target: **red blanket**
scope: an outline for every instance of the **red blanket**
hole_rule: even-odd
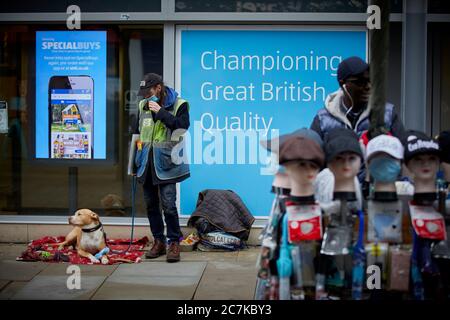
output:
[[[62,248],[61,250],[56,246],[52,246],[49,244],[59,243],[65,240],[65,236],[53,237],[47,236],[29,243],[27,249],[15,260],[22,261],[34,261],[57,262],[69,262],[72,264],[93,264],[88,258],[80,257],[72,246]],[[131,263],[137,263],[141,262],[141,257],[144,253],[143,249],[150,240],[146,237],[139,239],[133,239],[133,242],[128,252],[122,252],[128,248],[130,239],[108,239],[107,244],[111,251],[107,255],[110,264],[114,264],[126,262]]]

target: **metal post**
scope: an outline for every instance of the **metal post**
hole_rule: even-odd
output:
[[[370,5],[376,5],[380,8],[381,14],[381,29],[376,29],[370,30],[370,53],[371,59],[370,76],[372,85],[371,92],[371,100],[370,98],[371,108],[369,134],[369,138],[372,138],[380,134],[386,133],[387,131],[384,120],[386,96],[387,81],[388,83],[387,73],[389,54],[389,16],[390,12],[389,5],[389,0],[372,0]]]
[[[427,4],[427,0],[408,0],[403,2],[403,35],[402,58],[402,117],[406,128],[423,131],[427,131],[426,84],[427,41],[427,24],[426,20]]]
[[[78,177],[78,168],[76,167],[69,167],[69,197],[68,195],[69,203],[69,214],[73,214],[78,208]]]

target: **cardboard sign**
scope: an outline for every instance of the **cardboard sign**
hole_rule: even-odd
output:
[[[446,240],[447,238],[444,218],[440,213],[436,211],[434,207],[430,206],[422,206],[414,205],[410,203],[410,210],[411,218],[414,230],[419,237],[427,239],[440,240]]]
[[[290,243],[296,243],[301,241],[310,240],[320,240],[322,237],[322,223],[320,206],[317,203],[312,205],[293,205],[287,206],[288,222],[288,234],[289,238],[288,239]]]

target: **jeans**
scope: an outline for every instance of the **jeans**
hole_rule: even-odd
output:
[[[147,213],[149,219],[150,227],[153,237],[162,241],[165,243],[164,227],[161,210],[164,214],[164,218],[167,228],[167,237],[170,242],[179,242],[179,240],[182,235],[179,223],[178,213],[176,205],[176,184],[165,184],[153,185],[151,179],[147,179],[143,186],[144,195],[144,199],[146,203]]]

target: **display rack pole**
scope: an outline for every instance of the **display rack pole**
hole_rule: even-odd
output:
[[[78,208],[78,167],[69,167],[69,198],[68,196],[69,202],[69,214],[72,215]]]

